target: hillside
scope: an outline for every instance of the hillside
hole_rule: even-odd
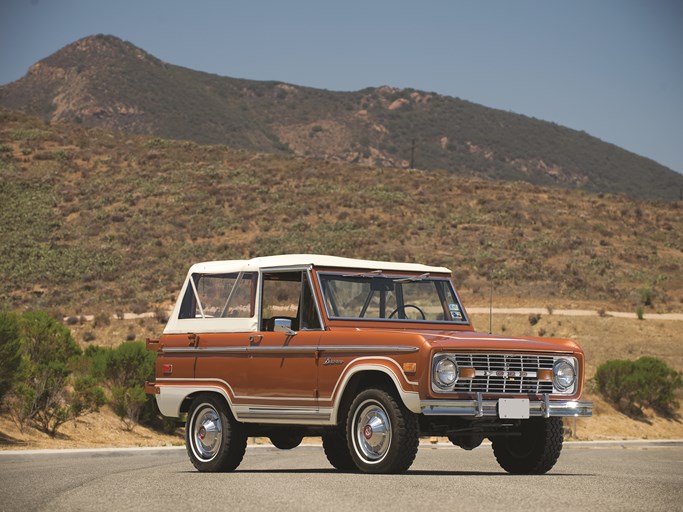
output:
[[[122,311],[142,312],[170,306],[190,264],[202,260],[241,258],[291,252],[311,252],[363,258],[421,262],[452,267],[467,304],[487,304],[490,278],[495,279],[497,304],[569,307],[588,302],[589,307],[631,311],[644,302],[647,311],[683,311],[683,219],[680,202],[654,202],[615,196],[458,176],[448,172],[387,169],[236,150],[226,147],[140,136],[64,123],[50,123],[18,113],[0,110],[0,276],[0,297],[11,308],[50,308],[67,315]]]
[[[607,193],[623,193],[642,198],[676,200],[683,189],[683,176],[647,159],[601,141],[585,133],[508,112],[491,109],[456,98],[416,90],[381,87],[352,92],[336,92],[273,82],[255,81],[222,77],[169,64],[116,37],[97,35],[77,41],[32,66],[24,78],[0,88],[0,106],[29,113],[50,121],[65,121],[172,139],[227,145],[232,148],[318,158],[326,161],[352,163],[370,167],[439,169],[458,176],[474,176]]]

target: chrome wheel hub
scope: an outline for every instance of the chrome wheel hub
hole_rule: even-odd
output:
[[[213,407],[205,406],[198,409],[195,413],[195,419],[192,424],[193,428],[192,436],[194,441],[194,447],[197,457],[205,461],[213,459],[218,453],[222,443],[222,425],[217,411]]]
[[[361,456],[368,462],[378,462],[385,457],[391,444],[392,435],[391,432],[391,422],[385,409],[378,403],[374,401],[368,401],[360,406],[356,415],[355,426],[355,443]]]

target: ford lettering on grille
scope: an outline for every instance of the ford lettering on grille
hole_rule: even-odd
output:
[[[532,394],[553,393],[552,381],[541,381],[537,378],[539,369],[552,369],[554,357],[518,354],[457,354],[455,358],[459,367],[470,367],[475,369],[475,378],[470,380],[459,380],[454,387],[454,392],[475,392],[505,394]]]

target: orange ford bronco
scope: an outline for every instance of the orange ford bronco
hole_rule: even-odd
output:
[[[148,349],[157,351],[156,380],[145,385],[148,393],[155,394],[161,414],[171,417],[186,416],[186,445],[189,458],[199,471],[234,471],[244,456],[248,436],[267,436],[277,448],[290,449],[298,446],[304,436],[321,436],[324,452],[335,469],[374,473],[406,472],[416,456],[420,436],[445,436],[456,445],[470,451],[489,438],[499,465],[510,473],[543,473],[551,469],[560,455],[563,439],[562,417],[591,416],[592,403],[580,401],[585,373],[584,353],[574,341],[545,338],[520,338],[475,332],[455,289],[449,269],[422,265],[360,260],[318,255],[282,255],[244,260],[199,263],[191,267],[172,314],[159,340],[148,340]]]

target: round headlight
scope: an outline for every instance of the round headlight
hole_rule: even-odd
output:
[[[443,358],[437,362],[434,368],[434,378],[438,386],[443,387],[448,387],[454,384],[457,379],[458,373],[457,365],[451,359]]]
[[[565,391],[571,388],[574,384],[576,377],[576,372],[574,367],[568,360],[560,359],[555,362],[553,369],[554,374],[553,381],[554,387],[560,391]]]

